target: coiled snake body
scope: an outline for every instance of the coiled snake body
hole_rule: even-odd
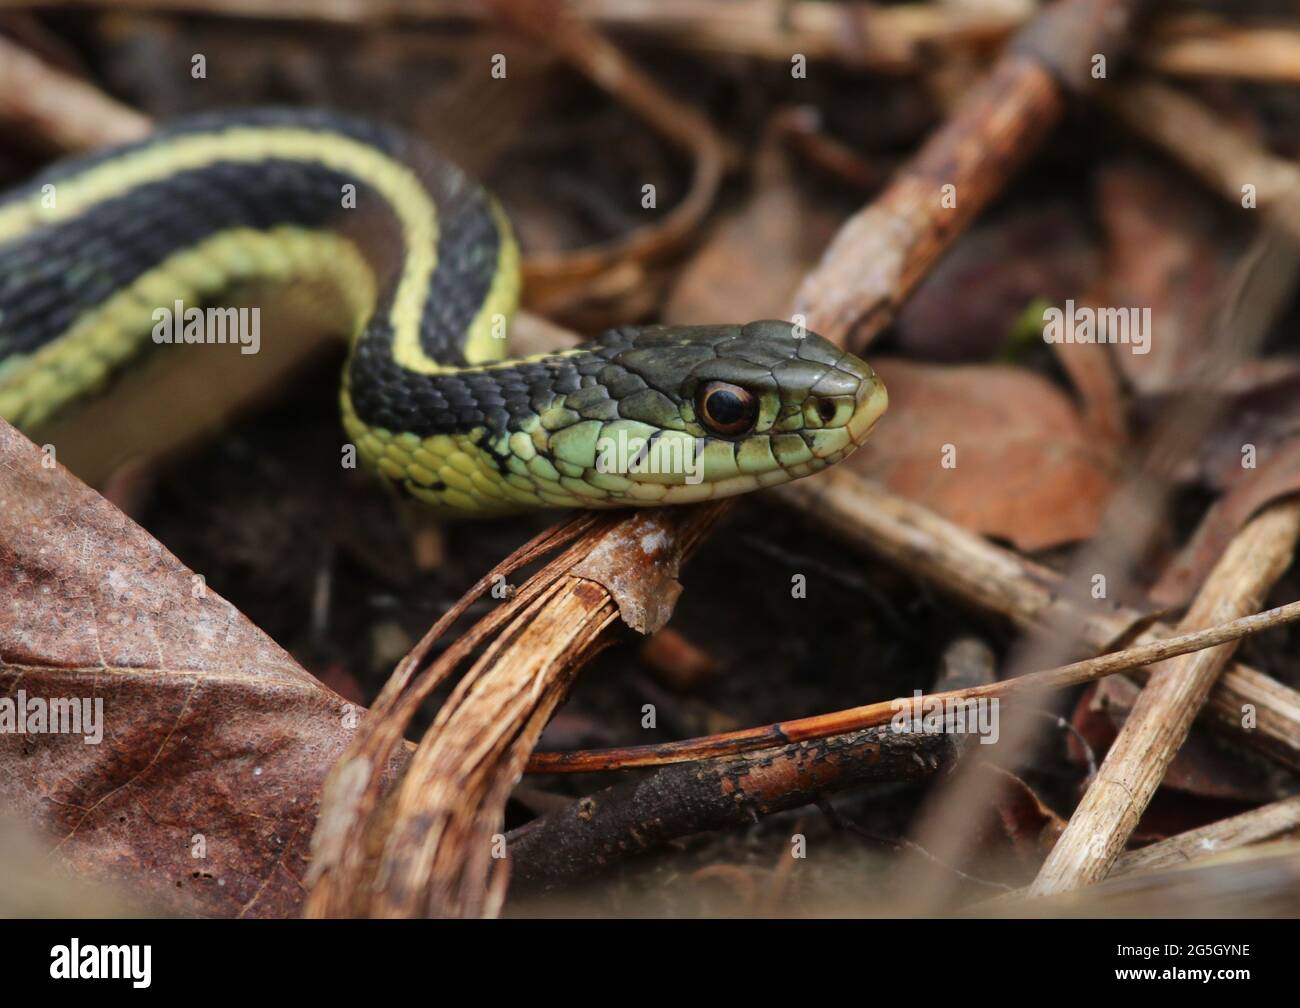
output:
[[[605,507],[681,503],[731,495],[815,472],[854,450],[886,407],[885,390],[868,365],[787,321],[692,327],[649,326],[617,328],[576,349],[507,361],[503,336],[519,295],[518,252],[507,220],[492,198],[428,149],[392,128],[322,112],[274,109],[196,117],[169,125],[143,141],[56,165],[0,201],[0,415],[29,430],[94,391],[153,347],[159,306],[219,304],[245,284],[325,282],[343,305],[337,329],[352,341],[341,394],[343,423],[362,460],[402,493],[460,515],[487,515],[540,507]],[[645,466],[649,448],[696,463],[685,468]],[[630,464],[604,465],[610,445],[632,446]]]

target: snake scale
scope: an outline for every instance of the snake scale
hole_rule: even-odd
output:
[[[796,323],[768,320],[741,325],[619,326],[574,349],[509,360],[504,336],[519,295],[519,254],[509,223],[492,197],[422,143],[389,126],[316,110],[263,109],[196,116],[169,124],[143,140],[56,164],[0,200],[0,415],[28,431],[97,392],[157,347],[159,307],[223,304],[247,285],[324,284],[337,299],[336,329],[351,342],[341,392],[342,423],[361,460],[400,493],[457,516],[484,516],[547,507],[610,507],[683,503],[722,497],[808,475],[842,459],[860,444],[887,405],[885,388],[868,365]],[[650,465],[650,459],[677,459],[678,465]]]

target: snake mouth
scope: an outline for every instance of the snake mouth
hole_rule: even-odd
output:
[[[855,410],[847,425],[849,437],[855,447],[860,446],[867,438],[877,422],[887,409],[889,400],[885,385],[869,366],[864,365],[865,373],[857,391]]]

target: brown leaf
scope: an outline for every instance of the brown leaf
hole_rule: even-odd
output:
[[[661,315],[667,324],[705,324],[724,319],[782,317],[788,313],[791,296],[807,266],[793,240],[791,224],[801,219],[800,206],[795,192],[783,185],[758,193],[745,208],[723,221],[685,265]]]
[[[1101,299],[1109,307],[1151,308],[1150,352],[1140,355],[1121,343],[1112,346],[1120,369],[1135,387],[1146,394],[1176,389],[1196,380],[1217,335],[1216,316],[1232,280],[1233,267],[1245,249],[1241,227],[1233,227],[1220,207],[1184,178],[1170,170],[1132,161],[1104,169],[1099,182],[1097,204],[1107,238],[1106,268]]]
[[[1106,446],[1094,443],[1069,398],[1040,376],[1018,368],[989,365],[939,366],[888,359],[873,361],[889,390],[891,406],[874,435],[849,463],[883,481],[892,490],[912,498],[973,531],[1004,538],[1022,550],[1037,550],[1089,537],[1095,532],[1114,482],[1114,461]],[[955,447],[955,467],[943,467],[945,444]]]
[[[1236,533],[1249,519],[1267,505],[1283,497],[1300,492],[1300,439],[1292,439],[1275,448],[1271,457],[1257,469],[1241,470],[1244,474],[1226,494],[1217,501],[1205,516],[1192,538],[1176,558],[1166,568],[1148,594],[1155,603],[1168,608],[1179,607],[1187,603],[1205,579]]]
[[[707,324],[730,319],[787,318],[795,290],[834,231],[835,218],[793,183],[787,152],[771,136],[757,155],[756,192],[740,210],[725,219],[684,266],[661,315],[668,324]]]
[[[1224,375],[1223,390],[1225,400],[1221,416],[1197,446],[1197,457],[1184,478],[1199,481],[1214,489],[1227,489],[1256,477],[1259,470],[1243,467],[1243,448],[1253,446],[1257,464],[1260,468],[1300,432],[1300,358],[1276,356],[1245,361]],[[1156,415],[1170,407],[1171,396],[1151,398],[1145,405],[1149,413]]]
[[[1036,869],[1066,826],[1066,822],[1041,800],[1030,786],[1015,774],[993,764],[985,764],[984,768],[996,781],[993,790],[993,806],[1002,830],[1019,859],[1027,866]]]
[[[1162,782],[1161,788],[1201,798],[1249,803],[1273,801],[1277,796],[1268,779],[1269,771],[1215,743],[1198,725],[1192,731],[1173,759]],[[1073,727],[1088,743],[1098,761],[1103,757],[1118,734],[1139,694],[1139,686],[1123,675],[1110,677],[1088,687],[1077,702],[1071,719]],[[1083,753],[1072,737],[1068,748],[1074,761],[1083,765]]]
[[[1080,223],[1065,203],[1055,203],[1006,215],[970,231],[943,257],[901,309],[896,326],[898,344],[907,355],[936,362],[955,363],[987,359],[1005,348],[1025,310],[1038,298],[1056,304],[1086,288],[1096,270],[1096,253]]]
[[[973,847],[980,855],[970,862],[970,869],[982,877],[1023,883],[1032,878],[1065,827],[1065,821],[1040,799],[1031,786],[1015,774],[990,762],[980,760],[974,768],[975,779],[988,799],[982,807],[976,820],[969,824],[973,836],[978,838]]]
[[[1128,420],[1125,399],[1120,387],[1120,381],[1108,345],[1070,344],[1053,344],[1052,349],[1077,393],[1082,409],[1082,422],[1094,442],[1118,453],[1128,444]]]
[[[304,895],[302,878],[321,782],[363,712],[322,686],[249,621],[122,513],[59,466],[45,466],[42,451],[0,420],[0,701],[44,702],[56,697],[84,701],[102,731],[102,740],[89,745],[81,734],[0,733],[0,800],[8,811],[48,841],[72,876],[111,883],[163,912],[204,915],[281,916],[295,914]]]

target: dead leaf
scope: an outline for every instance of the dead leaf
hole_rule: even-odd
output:
[[[993,806],[1002,829],[1018,857],[1027,868],[1036,871],[1065,828],[1066,822],[1041,800],[1026,782],[1014,774],[993,764],[986,764],[985,769],[997,781],[992,790]]]
[[[301,883],[321,782],[364,712],[319,684],[261,631],[121,512],[57,465],[14,429],[0,420],[0,703],[24,701],[30,713],[57,697],[79,701],[102,729],[102,740],[89,745],[84,734],[0,733],[0,800],[11,815],[49,843],[57,863],[74,878],[108,883],[167,914],[267,917],[294,915],[305,894]]]
[[[668,324],[707,324],[730,319],[787,318],[796,288],[833,234],[839,218],[817,204],[796,184],[779,121],[770,127],[755,158],[755,189],[748,202],[714,229],[708,239],[683,267],[661,315]]]
[[[1191,797],[1255,804],[1275,800],[1278,796],[1269,780],[1269,770],[1218,745],[1199,726],[1194,728],[1175,756],[1161,784],[1161,788]],[[1088,687],[1078,701],[1071,719],[1072,726],[1088,743],[1098,761],[1103,757],[1118,734],[1139,694],[1139,687],[1125,676],[1112,676]],[[1071,759],[1083,766],[1084,758],[1076,740],[1071,736],[1069,747]],[[1190,828],[1201,823],[1191,823],[1183,828]]]
[[[1243,228],[1233,225],[1218,205],[1206,198],[1191,182],[1171,170],[1131,161],[1105,168],[1100,176],[1096,206],[1108,239],[1101,299],[1107,307],[1150,309],[1149,353],[1133,353],[1131,345],[1115,344],[1111,348],[1122,373],[1143,394],[1179,389],[1198,379],[1204,384],[1203,370],[1217,335],[1216,318],[1245,246]]]
[[[1076,391],[1082,410],[1082,422],[1091,437],[1099,446],[1105,444],[1110,451],[1119,452],[1128,444],[1128,410],[1110,349],[1107,345],[1057,343],[1051,347]]]
[[[1197,446],[1197,456],[1191,469],[1183,476],[1189,481],[1199,481],[1214,489],[1230,489],[1240,482],[1252,480],[1271,458],[1284,449],[1287,442],[1300,434],[1300,358],[1276,356],[1244,362],[1223,377],[1225,402],[1218,420]],[[1147,403],[1148,411],[1154,414],[1169,408],[1169,397],[1159,397]],[[1246,468],[1247,445],[1255,468]]]
[[[973,833],[978,839],[973,848],[979,852],[966,869],[986,879],[1022,884],[1032,879],[1066,825],[1065,821],[1040,799],[1031,786],[1012,772],[982,759],[975,766],[975,777],[988,800],[971,826]]]
[[[943,257],[901,309],[896,325],[898,344],[908,356],[936,362],[954,363],[987,360],[1007,347],[1025,310],[1038,300],[1055,304],[1087,287],[1096,271],[1096,252],[1075,215],[1065,203],[1055,203],[1007,215],[970,231]]]
[[[939,366],[892,359],[873,360],[889,391],[891,406],[870,440],[848,463],[884,482],[890,489],[918,501],[966,528],[1010,541],[1019,549],[1033,551],[1086,538],[1096,531],[1115,480],[1114,459],[1105,445],[1095,443],[1068,397],[1044,378],[1023,369],[997,365]],[[956,464],[945,467],[945,456],[950,456]]]
[[[792,225],[802,218],[801,204],[794,190],[782,184],[759,192],[742,210],[723,221],[685,265],[661,315],[667,324],[699,324],[734,318],[778,318],[787,314],[792,295],[807,266],[792,240]]]
[[[1191,599],[1238,530],[1266,505],[1300,491],[1300,439],[1292,439],[1274,450],[1274,454],[1257,469],[1243,470],[1244,474],[1229,491],[1216,502],[1207,513],[1191,539],[1180,553],[1165,569],[1148,594],[1154,602],[1167,608],[1181,607]]]

